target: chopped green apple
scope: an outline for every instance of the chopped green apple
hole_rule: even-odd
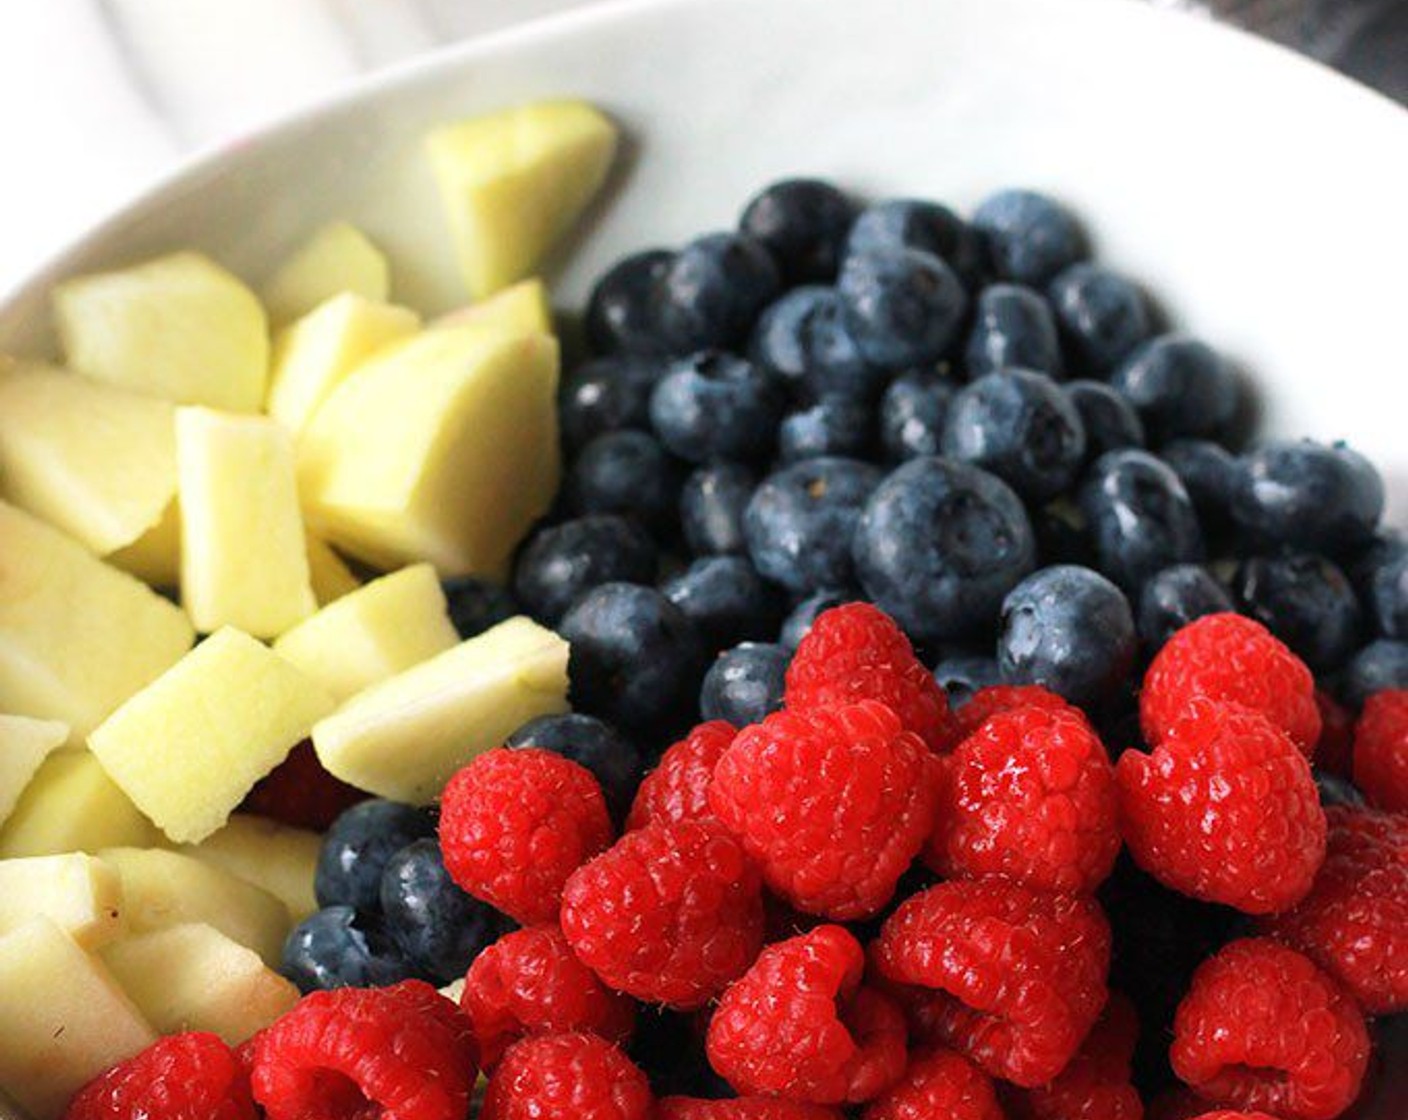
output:
[[[26,513],[0,501],[0,711],[65,722],[79,741],[118,706],[176,661],[189,649],[195,635],[185,613],[136,579],[102,562],[77,542]]]
[[[176,493],[176,467],[172,404],[124,391],[47,365],[18,364],[0,374],[0,479],[6,499],[68,533],[100,556],[132,544],[154,527]]]
[[[461,326],[424,332],[366,362],[334,391],[305,428],[298,447],[300,491],[312,530],[353,556],[385,570],[428,559],[445,575],[473,574],[498,579],[505,577],[513,550],[530,527],[550,506],[559,480],[556,398],[558,355],[555,339],[540,334],[515,334],[491,327]]]
[[[453,647],[461,640],[448,617],[446,599],[433,566],[419,563],[375,580],[333,603],[276,639],[272,649],[298,668],[340,702],[373,685]]]
[[[0,936],[11,931],[36,916],[46,916],[89,951],[119,937],[124,931],[122,880],[115,868],[90,854],[72,852],[64,854],[0,860]]]
[[[189,923],[126,938],[107,946],[100,954],[108,969],[154,1028],[162,1034],[205,1030],[220,1036],[229,1046],[237,1046],[292,1008],[300,996],[296,987],[269,967],[252,951],[206,923]]]
[[[183,853],[223,869],[263,889],[284,903],[294,922],[301,921],[319,908],[314,893],[314,878],[322,840],[318,833],[292,827],[255,815],[236,813],[231,816],[225,826],[196,845],[181,848]]]
[[[342,293],[352,293],[371,300],[386,301],[390,287],[390,274],[387,258],[359,229],[345,222],[333,222],[316,231],[279,266],[262,289],[263,299],[273,323],[279,325],[297,319],[325,301]]]
[[[231,627],[210,636],[153,683],[127,701],[89,736],[89,746],[113,779],[170,839],[179,843],[197,843],[221,827],[256,782],[280,763],[318,720],[334,708],[333,700],[306,676],[259,641]]]
[[[179,586],[180,572],[181,524],[179,505],[174,494],[157,523],[130,545],[107,556],[109,563],[154,587],[175,589]]]
[[[27,717],[0,714],[0,825],[4,824],[16,807],[20,799],[49,755],[67,742],[70,732],[67,725],[58,721],[38,720]]]
[[[319,607],[323,607],[358,589],[362,584],[348,566],[330,546],[310,533],[305,541],[312,588]]]
[[[483,298],[535,271],[546,251],[571,228],[603,185],[617,147],[617,129],[598,109],[582,101],[559,100],[531,103],[436,128],[427,136],[427,150],[448,212],[466,285],[473,298]]]
[[[48,757],[25,790],[0,832],[0,859],[39,856],[78,851],[94,853],[111,846],[147,846],[157,843],[161,834],[108,775],[99,762],[87,749],[60,750]]]
[[[79,946],[71,937],[46,917],[37,917],[0,938],[0,1085],[35,1120],[60,1120],[72,1095],[91,1079],[155,1042],[158,1035],[100,960]]]
[[[441,994],[452,1002],[458,1005],[462,996],[465,985],[465,978],[461,977],[444,986],[439,990]]]
[[[183,604],[198,630],[210,632],[231,625],[259,638],[273,638],[317,610],[311,584],[305,533],[299,508],[292,439],[288,432],[273,420],[191,407],[178,409],[175,426],[181,514],[181,588]]]
[[[82,374],[137,392],[184,404],[201,404],[237,412],[258,412],[264,401],[268,369],[268,332],[264,310],[255,295],[233,275],[197,252],[179,252],[121,270],[82,276],[58,284],[53,291],[54,314],[68,365]]]
[[[496,325],[515,332],[553,333],[552,313],[546,287],[541,279],[534,277],[516,283],[481,301],[448,313],[431,323],[432,328],[475,324]]]
[[[321,762],[331,773],[354,785],[387,798],[414,803],[430,803],[454,773],[478,754],[500,745],[513,730],[537,716],[566,712],[568,645],[560,636],[521,616],[506,621],[436,657],[364,691],[314,727],[313,741]]]
[[[320,304],[286,328],[275,342],[267,412],[295,435],[305,426],[310,416],[334,388],[361,362],[387,345],[413,335],[420,327],[419,315],[408,309],[350,293],[340,294]]]

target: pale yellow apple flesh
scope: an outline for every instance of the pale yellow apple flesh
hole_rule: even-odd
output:
[[[130,545],[111,554],[106,558],[109,563],[154,587],[173,589],[179,587],[181,536],[179,505],[174,494],[157,523]]]
[[[313,535],[307,534],[306,547],[311,585],[319,607],[325,606],[362,586],[357,577],[331,547]]]
[[[0,826],[7,821],[24,793],[47,758],[68,740],[70,731],[67,725],[58,721],[38,720],[27,717],[0,714]]]
[[[546,287],[540,278],[534,277],[518,282],[481,301],[445,314],[431,324],[432,328],[477,324],[498,326],[517,332],[553,333],[552,313]]]
[[[112,846],[146,846],[158,843],[161,833],[112,780],[97,759],[86,749],[65,749],[50,755],[31,780],[0,832],[0,859],[40,856],[79,851],[94,853]]]
[[[122,880],[115,868],[90,854],[73,852],[67,854],[0,860],[0,935],[6,934],[36,916],[47,917],[89,951],[118,938],[124,931]]]
[[[390,273],[387,258],[362,231],[345,222],[333,222],[316,231],[279,266],[261,290],[271,321],[277,326],[297,319],[328,299],[343,293],[353,293],[372,300],[386,301],[390,287]]]
[[[314,893],[314,878],[322,841],[318,833],[289,826],[255,815],[234,813],[225,826],[196,845],[182,847],[183,853],[223,869],[266,891],[285,904],[294,922],[300,922],[319,908]]]

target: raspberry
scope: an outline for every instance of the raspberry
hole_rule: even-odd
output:
[[[294,826],[321,832],[326,831],[344,810],[367,798],[368,794],[336,778],[323,768],[310,742],[305,740],[296,745],[282,763],[253,786],[241,806],[241,810]]]
[[[940,1047],[917,1054],[912,1058],[901,1080],[864,1110],[862,1120],[930,1120],[937,1117],[946,1120],[1004,1120],[1004,1112],[999,1106],[992,1083],[988,1076],[970,1061],[954,1051]]]
[[[999,712],[985,721],[939,764],[942,775],[935,828],[925,853],[926,864],[945,877],[978,877],[996,873],[1039,889],[1066,892],[1091,892],[1109,875],[1119,849],[1114,772],[1100,739],[1080,712],[1063,704],[1061,708],[1026,707]]]
[[[1074,1055],[1105,1004],[1111,930],[1097,904],[1085,897],[1041,893],[996,877],[988,880],[944,882],[907,900],[885,923],[871,951],[876,970],[887,980],[947,992],[928,1009],[933,1035],[928,1039],[954,1046],[990,1074],[1024,1086],[1042,1085],[1056,1076]]]
[[[1326,813],[1329,824],[1326,859],[1307,898],[1292,910],[1263,923],[1264,932],[1303,952],[1347,987],[1365,1010],[1375,1015],[1408,1011],[1408,816],[1332,807]]]
[[[996,714],[1014,709],[1030,707],[1059,710],[1073,709],[1069,703],[1053,692],[1039,685],[993,685],[978,690],[968,701],[956,710],[954,717],[959,734],[963,737],[970,735]]]
[[[1347,778],[1351,772],[1354,719],[1352,713],[1340,704],[1324,689],[1316,688],[1314,697],[1321,719],[1321,730],[1318,742],[1312,755],[1316,768]]]
[[[838,1109],[816,1104],[765,1097],[746,1097],[724,1100],[702,1100],[677,1096],[664,1098],[657,1103],[656,1120],[843,1120],[843,1115]]]
[[[442,796],[439,836],[447,870],[461,888],[525,925],[556,921],[564,883],[577,868],[611,844],[613,830],[600,786],[589,771],[557,754],[536,748],[493,750],[477,757],[450,780]]]
[[[607,851],[574,873],[563,892],[562,929],[575,954],[613,988],[643,1000],[686,1010],[702,1007],[751,965],[762,945],[764,916],[759,872],[736,839],[715,820],[654,824],[628,833]]]
[[[1248,1117],[1276,1120],[1262,1113],[1208,1112],[1215,1106],[1185,1087],[1180,1086],[1162,1093],[1147,1105],[1144,1120],[1199,1120],[1207,1116],[1215,1116],[1227,1120],[1241,1120]]]
[[[492,1069],[508,1045],[525,1035],[588,1031],[614,1042],[624,1042],[631,1034],[636,1012],[631,999],[606,988],[594,973],[576,958],[562,933],[555,927],[546,926],[510,932],[482,952],[469,967],[459,1004],[472,1024],[483,1068]]]
[[[651,1120],[654,1102],[646,1076],[614,1045],[592,1034],[570,1033],[525,1038],[508,1049],[486,1087],[480,1120],[537,1120],[560,1117],[576,1120]]]
[[[807,710],[851,704],[864,700],[878,701],[895,711],[905,729],[916,734],[934,751],[946,750],[955,739],[945,693],[932,674],[916,657],[910,641],[890,617],[869,603],[857,602],[834,607],[819,614],[799,644],[786,674],[785,703],[789,709]]]
[[[62,1120],[146,1120],[154,1116],[164,1120],[256,1120],[246,1072],[231,1049],[216,1035],[203,1032],[191,1032],[165,1037],[89,1082],[71,1099]]]
[[[1014,1089],[1003,1097],[1010,1120],[1141,1120],[1143,1108],[1139,1095],[1131,1083],[1131,1064],[1139,1032],[1139,1020],[1133,1004],[1122,995],[1113,992],[1101,1018],[1086,1038],[1077,1054],[1060,1074],[1047,1085],[1029,1089]]]
[[[695,727],[685,738],[665,751],[655,769],[641,781],[626,822],[627,831],[642,827],[648,823],[703,819],[712,815],[708,803],[707,793],[716,764],[736,736],[736,729],[724,720],[713,720]]]
[[[1176,1015],[1170,1060],[1177,1075],[1204,1097],[1245,1109],[1270,1110],[1288,1120],[1330,1120],[1354,1102],[1367,1066],[1369,1041],[1361,1011],[1336,983],[1302,954],[1263,937],[1233,941],[1199,967]]]
[[[1235,702],[1259,712],[1285,732],[1307,757],[1313,752],[1321,727],[1311,673],[1304,663],[1257,621],[1234,613],[1219,613],[1201,617],[1180,629],[1169,639],[1154,658],[1144,678],[1140,702],[1141,723],[1147,742],[1158,745],[1178,720],[1191,699],[1201,696]]]
[[[866,960],[860,943],[844,928],[832,925],[765,948],[746,974],[728,988],[721,999],[708,1029],[707,1050],[711,1066],[740,1092],[774,1095],[821,1104],[860,1103],[879,1094],[900,1078],[906,1063],[906,1032],[902,1013],[884,994],[860,986]]]
[[[740,837],[748,853],[760,862],[768,886],[799,909],[840,921],[873,916],[890,901],[897,883],[931,833],[937,789],[937,761],[918,737],[903,730],[898,716],[877,701],[864,701],[844,707],[810,711],[783,710],[741,731],[717,766],[708,797],[715,814]]]
[[[469,1024],[451,1003],[422,981],[409,981],[377,989],[346,988],[310,994],[253,1040],[252,1092],[269,1120],[360,1120],[371,1115],[387,1120],[464,1120],[477,1070],[475,1049]]]
[[[1391,812],[1408,813],[1408,690],[1386,690],[1368,696],[1355,729],[1353,747],[1353,779],[1371,805]]]
[[[1325,819],[1308,763],[1287,737],[1262,716],[1241,706],[1195,697],[1165,731],[1161,745],[1150,754],[1130,750],[1121,755],[1116,770],[1123,835],[1134,858],[1150,874],[1177,891],[1255,914],[1273,913],[1291,907],[1305,897],[1325,852]]]

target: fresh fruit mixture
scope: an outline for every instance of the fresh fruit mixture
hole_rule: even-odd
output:
[[[66,368],[22,360],[0,367],[0,1054],[0,1086],[39,1120],[507,1120],[567,1116],[596,1120],[1155,1120],[1332,1120],[1376,1095],[1376,1021],[1408,1011],[1408,544],[1381,521],[1386,494],[1375,468],[1343,444],[1246,442],[1247,390],[1214,348],[1164,325],[1136,283],[1092,259],[1080,221],[1054,198],[1025,189],[994,193],[967,218],[924,199],[861,202],[821,179],[774,182],[749,201],[736,228],[621,259],[593,287],[564,379],[538,264],[607,178],[616,130],[587,104],[548,101],[441,127],[427,141],[473,304],[431,322],[391,301],[393,268],[368,236],[340,221],[315,232],[255,294],[209,259],[189,251],[62,283],[53,297]]]

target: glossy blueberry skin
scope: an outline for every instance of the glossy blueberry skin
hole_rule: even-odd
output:
[[[1210,614],[1234,611],[1235,606],[1229,593],[1206,568],[1195,564],[1177,564],[1159,571],[1145,581],[1140,591],[1138,607],[1138,631],[1149,652],[1160,649],[1172,634],[1194,620]]]
[[[749,352],[752,359],[773,372],[799,396],[809,399],[832,393],[867,399],[873,396],[885,384],[886,372],[866,361],[845,323],[842,301],[833,287],[807,286],[788,292],[765,310],[752,335]]]
[[[570,644],[569,674],[573,706],[628,731],[648,733],[677,716],[695,700],[703,670],[704,651],[701,637],[684,613],[654,588],[624,583],[609,583],[594,589],[578,600],[563,618],[557,630]]]
[[[608,582],[652,583],[656,576],[659,555],[650,534],[634,520],[616,515],[591,515],[537,530],[519,554],[514,569],[514,588],[516,596],[532,616],[547,625],[554,625],[576,599],[592,588]]]
[[[314,890],[320,907],[346,905],[362,912],[377,912],[380,906],[380,881],[383,869],[392,855],[415,840],[435,836],[435,818],[425,809],[380,799],[373,799],[354,805],[338,816],[324,837],[315,873]]]
[[[1086,567],[1063,565],[1040,569],[1017,585],[1003,600],[997,658],[1005,682],[1043,685],[1077,705],[1092,706],[1109,700],[1124,687],[1134,663],[1138,645],[1132,612],[1125,596],[1109,579]]]
[[[774,634],[785,607],[776,588],[766,583],[746,556],[706,556],[693,561],[687,569],[668,580],[661,587],[662,593],[692,621],[710,650],[720,650],[743,640],[767,638]]]
[[[1258,620],[1302,658],[1313,671],[1321,673],[1334,669],[1354,653],[1362,640],[1363,620],[1360,603],[1348,578],[1341,569],[1325,557],[1311,553],[1293,551],[1247,558],[1240,564],[1232,584],[1242,612]]]
[[[476,577],[464,576],[445,580],[442,585],[451,622],[462,639],[473,637],[499,623],[520,613],[520,608],[512,593],[507,589]]]
[[[797,595],[823,588],[847,586],[854,582],[850,540],[863,505],[884,476],[879,467],[851,459],[823,457],[789,465],[769,476],[756,490],[744,514],[744,531],[749,555],[759,573]]]
[[[1007,280],[1041,288],[1065,268],[1088,257],[1088,246],[1079,224],[1069,210],[1049,196],[1031,190],[1007,189],[991,195],[978,206],[972,220],[986,242],[988,254],[998,275]]]
[[[669,250],[653,249],[636,253],[623,258],[602,275],[591,292],[585,316],[585,330],[590,347],[598,354],[623,353],[652,354],[661,352],[664,346],[655,312],[657,284],[675,256]]]
[[[655,286],[656,313],[661,338],[672,353],[683,355],[706,349],[732,347],[744,339],[760,313],[777,295],[781,287],[777,267],[765,245],[751,237],[731,231],[703,235],[686,245],[665,266]]]
[[[967,308],[967,298],[961,280],[947,263],[931,254],[911,249],[892,249],[850,254],[843,264],[837,287],[843,306],[844,322],[866,361],[885,369],[894,370],[936,362],[955,339]]]
[[[1365,800],[1359,790],[1347,779],[1316,767],[1312,771],[1322,808],[1328,808],[1334,806],[1344,806],[1357,809],[1365,807]]]
[[[1191,439],[1170,442],[1159,450],[1159,455],[1179,476],[1205,529],[1210,532],[1222,531],[1230,524],[1232,496],[1242,469],[1236,457],[1222,445],[1212,441]]]
[[[791,656],[790,651],[779,645],[760,642],[744,642],[719,654],[705,675],[700,694],[700,713],[703,720],[722,719],[740,728],[760,721],[767,715],[782,708],[786,670]]]
[[[616,729],[599,719],[582,713],[573,712],[539,717],[516,729],[504,742],[509,749],[531,747],[556,753],[588,769],[598,780],[613,818],[619,825],[628,812],[642,774],[642,761],[636,746]]]
[[[1408,689],[1408,642],[1389,639],[1378,639],[1359,650],[1347,664],[1340,675],[1339,692],[1345,703],[1357,712],[1368,696],[1387,689]]]
[[[1086,459],[1092,461],[1107,451],[1129,448],[1142,448],[1146,446],[1145,430],[1138,414],[1126,399],[1104,382],[1088,380],[1075,380],[1064,385],[1063,389],[1080,417],[1086,438]]]
[[[885,391],[880,402],[878,420],[880,442],[887,462],[898,463],[922,456],[939,454],[944,426],[950,405],[957,388],[951,381],[936,373],[911,371],[898,376]]]
[[[751,462],[769,458],[775,444],[777,428],[786,404],[782,387],[768,371],[743,358],[719,351],[702,351],[675,363],[653,390],[650,403],[650,422],[662,444],[674,454],[694,464],[717,460]]]
[[[1178,438],[1216,437],[1228,429],[1237,415],[1241,394],[1239,382],[1220,354],[1201,341],[1186,334],[1163,334],[1140,345],[1122,362],[1111,378],[1111,385],[1138,410],[1153,445],[1158,446]]]
[[[685,481],[680,494],[680,517],[683,534],[689,549],[696,555],[740,554],[746,551],[743,529],[743,516],[748,502],[757,486],[758,479],[748,467],[732,463],[715,463],[698,468]]]
[[[1002,600],[1035,567],[1035,542],[1028,516],[1018,496],[996,476],[969,465],[933,456],[910,461],[890,474],[871,495],[855,531],[853,548],[857,575],[869,598],[893,617],[912,638],[925,643],[959,639],[995,625]]]
[[[925,200],[900,198],[881,201],[864,209],[855,220],[846,248],[847,255],[902,249],[919,250],[940,258],[951,267],[970,291],[980,284],[986,269],[986,253],[980,234],[951,210],[940,204]]]
[[[504,919],[493,908],[464,892],[454,883],[444,865],[438,841],[423,838],[400,850],[388,861],[380,883],[381,909],[386,927],[417,976],[441,986],[463,976],[474,959],[506,930]]]
[[[1384,484],[1375,467],[1361,455],[1342,445],[1328,446],[1305,440],[1269,442],[1242,456],[1232,494],[1231,509],[1234,522],[1249,540],[1271,545],[1283,545],[1337,556],[1368,542],[1385,508]]]
[[[653,436],[643,432],[625,430],[601,434],[586,445],[571,466],[564,481],[562,497],[567,510],[574,515],[603,514],[634,515],[654,531],[666,530],[675,523],[683,468]]]
[[[1127,591],[1134,594],[1153,573],[1175,564],[1201,562],[1205,553],[1201,529],[1192,504],[1177,475],[1165,463],[1140,449],[1107,452],[1091,466],[1079,490],[1079,503],[1094,542],[1099,569]]]
[[[1063,366],[1059,334],[1051,307],[1040,293],[1024,286],[1000,282],[983,289],[976,302],[974,318],[965,350],[966,370],[970,378],[1013,367],[1033,370],[1058,378],[1062,376]]]
[[[313,991],[345,987],[381,987],[412,978],[414,970],[377,915],[359,915],[351,906],[339,905],[320,909],[293,928],[284,944],[280,971],[305,994]]]
[[[1097,264],[1079,263],[1062,272],[1051,282],[1048,292],[1063,339],[1074,360],[1074,367],[1085,374],[1103,376],[1113,370],[1150,336],[1152,330],[1146,301],[1137,287],[1120,274]]]
[[[779,644],[789,651],[795,650],[810,629],[817,616],[826,610],[863,598],[857,590],[844,590],[824,589],[809,594],[795,605],[782,624],[778,637]]]
[[[784,464],[822,456],[869,458],[874,445],[875,413],[869,402],[852,397],[830,394],[785,416],[779,428],[777,445],[778,459]]]
[[[752,198],[743,211],[739,225],[741,230],[767,247],[778,267],[784,283],[790,285],[831,281],[835,277],[846,241],[856,214],[856,204],[833,184],[816,178],[794,178],[772,183]]]
[[[955,708],[967,702],[978,690],[1002,683],[1001,671],[996,658],[976,656],[957,656],[943,659],[932,669],[935,679],[946,694],[951,708]]]
[[[946,457],[978,466],[1002,479],[1027,500],[1041,502],[1063,492],[1072,484],[1085,459],[1085,433],[1079,414],[1060,386],[1044,374],[1023,370],[1008,370],[984,375],[959,390],[948,406],[941,446]]]
[[[593,360],[580,365],[567,377],[559,394],[559,417],[563,444],[569,453],[575,453],[596,436],[606,432],[628,429],[648,430],[650,395],[666,368],[662,361],[633,355],[616,355]]]
[[[1408,547],[1400,547],[1377,559],[1367,574],[1367,591],[1366,604],[1378,633],[1382,637],[1401,640],[1408,639]]]

